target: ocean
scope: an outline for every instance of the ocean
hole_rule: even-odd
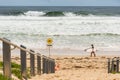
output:
[[[41,49],[39,50],[45,49],[47,48],[46,43],[47,38],[52,38],[53,40],[53,44],[52,49],[57,49],[61,50],[66,49],[70,52],[69,50],[74,50],[78,52],[82,51],[86,48],[90,47],[91,44],[94,44],[97,49],[97,50],[102,51],[120,51],[120,7],[95,7],[97,6],[92,7],[88,6],[89,7],[78,6],[80,7],[74,7],[70,6],[66,7],[53,6],[55,7],[45,6],[47,7],[39,6],[30,6],[24,7],[26,6],[21,7],[17,6],[9,7],[11,6],[1,6],[0,9],[0,38],[4,37],[9,39],[14,43],[19,45],[23,44],[24,45],[28,48]],[[60,53],[63,54],[65,53]]]

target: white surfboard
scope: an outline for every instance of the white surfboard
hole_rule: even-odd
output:
[[[86,52],[91,52],[93,50],[91,49],[87,49]],[[97,50],[98,49],[94,49],[95,53]]]

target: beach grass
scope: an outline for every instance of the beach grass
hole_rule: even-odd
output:
[[[12,62],[11,65],[12,68],[19,68],[20,70],[21,66],[20,65],[15,63],[16,62]],[[3,67],[3,63],[4,62],[0,61],[0,67]]]
[[[16,68],[20,69],[21,67],[22,66],[14,62],[12,62],[11,65],[12,68]]]
[[[20,69],[12,69],[12,74],[14,74],[18,79],[22,79],[22,78],[21,74]]]
[[[0,75],[0,80],[12,80],[14,79],[10,79],[6,77],[1,74]]]
[[[0,61],[0,68],[3,67],[3,62]]]
[[[18,79],[22,79],[21,72],[20,67],[21,69],[21,65],[18,64],[14,62],[11,62],[11,67],[12,69],[11,70],[13,75],[15,75]],[[4,62],[0,61],[0,68],[3,68],[3,63]],[[28,74],[29,69],[28,71],[27,69],[27,77],[30,78],[30,74]],[[0,79],[0,80],[4,80],[4,79]],[[9,79],[7,79],[7,80],[8,80]],[[6,79],[5,79],[5,80],[6,80]]]

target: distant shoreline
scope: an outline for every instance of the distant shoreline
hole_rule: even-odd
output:
[[[66,56],[64,55],[68,56],[70,55],[73,56],[75,55],[80,56],[90,56],[90,52],[87,52],[79,50],[63,49],[51,49],[51,54],[52,56],[56,55],[63,56],[61,55]],[[120,51],[97,51],[96,54],[98,56],[120,56]],[[44,55],[48,56],[49,52],[48,54],[48,49],[32,49],[36,51],[34,52],[37,52],[43,55]],[[20,50],[18,49],[13,50],[11,51],[11,55],[16,56],[20,55]],[[2,49],[0,49],[0,55],[2,55]]]

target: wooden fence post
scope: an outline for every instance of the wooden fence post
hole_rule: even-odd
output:
[[[55,73],[55,60],[53,58],[53,73]]]
[[[20,53],[21,61],[21,72],[22,78],[25,78],[23,79],[27,80],[27,69],[26,71],[27,67],[26,58],[26,53],[29,52],[30,54],[30,72],[31,76],[35,76],[35,55],[37,55],[33,53],[36,53],[32,50],[30,50],[30,51],[26,49],[26,47],[22,45],[18,46],[16,44],[12,43],[7,39],[3,38],[5,39],[0,38],[1,41],[3,41],[3,70],[4,76],[11,78],[11,49],[12,51],[11,46],[15,46],[13,47],[20,49],[20,51],[21,55]],[[54,73],[55,71],[54,66],[55,68],[55,60],[51,58],[44,56],[42,56],[43,61],[42,63],[43,73]],[[37,73],[40,74],[41,74],[41,57],[38,53],[37,58]]]
[[[35,76],[35,55],[31,53],[30,54],[30,72],[31,76]],[[29,51],[33,52],[35,51],[31,50]]]
[[[43,71],[43,75],[46,71],[45,70],[45,58],[46,57],[42,56],[42,64],[43,68],[42,66]]]
[[[4,76],[11,78],[11,49],[10,44],[7,43],[3,41],[3,70]],[[8,39],[8,41],[9,41],[9,40]]]
[[[41,72],[41,56],[39,55],[37,55],[37,74],[39,74],[40,76]]]
[[[49,73],[51,73],[51,57],[49,60]]]
[[[46,56],[46,72],[48,75],[49,71],[49,60]]]
[[[26,63],[26,51],[20,50],[21,56],[21,72],[22,78],[25,78],[23,79],[27,80],[27,76]],[[22,45],[20,46],[25,49],[26,49],[26,47]]]
[[[53,71],[53,60],[51,60],[51,74]]]
[[[111,72],[114,72],[114,59],[112,59],[111,70]]]
[[[43,56],[43,73],[48,73],[48,67],[49,69],[48,64],[48,60],[46,56]]]
[[[110,67],[110,58],[108,58],[108,73],[110,73],[111,72]]]
[[[117,57],[117,59],[116,66],[117,64],[116,68],[117,66],[117,71],[115,72],[119,73],[119,57]]]

